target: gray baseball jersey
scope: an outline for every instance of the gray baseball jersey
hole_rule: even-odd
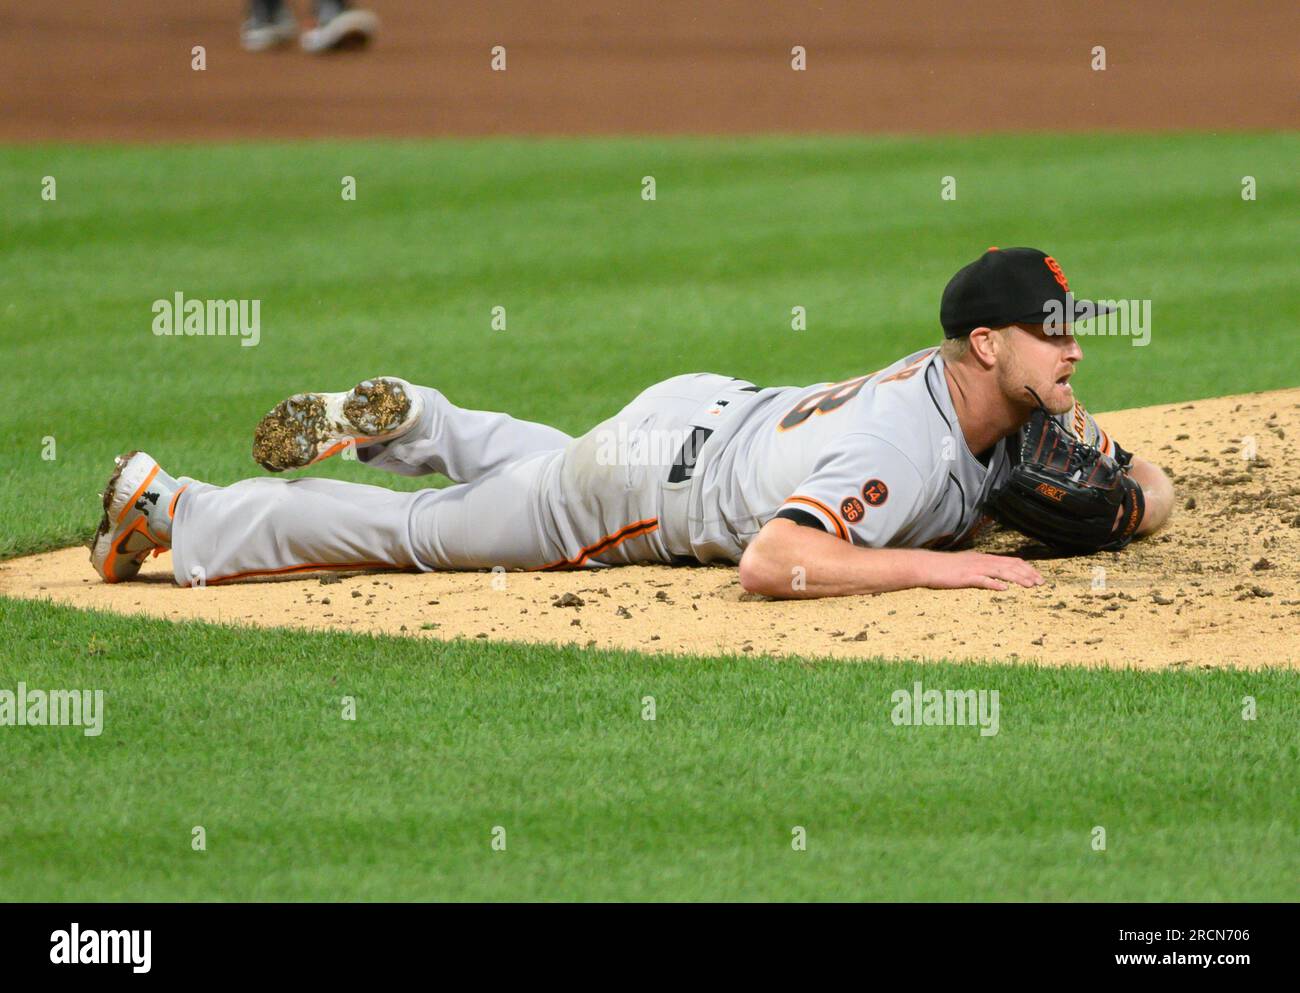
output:
[[[693,546],[701,560],[735,560],[764,523],[776,516],[816,527],[863,547],[953,548],[969,543],[987,520],[977,510],[990,489],[1004,481],[1009,468],[1004,438],[982,462],[967,447],[952,402],[938,349],[930,348],[910,355],[873,374],[839,382],[759,391],[748,413],[714,449],[705,445],[700,492],[693,508]],[[1113,455],[1113,444],[1078,401],[1073,410],[1055,419],[1085,442]]]
[[[808,387],[763,388],[729,377],[704,373],[679,376],[651,386],[616,414],[579,438],[504,414],[458,408],[434,388],[406,385],[421,396],[422,416],[402,437],[358,450],[359,458],[371,467],[405,475],[445,474],[456,485],[413,492],[319,478],[255,478],[222,487],[186,478],[172,527],[175,580],[185,586],[322,568],[510,569],[567,568],[640,562],[737,561],[750,540],[773,516],[787,517],[866,547],[954,547],[970,539],[980,525],[979,501],[1007,470],[1005,443],[998,443],[986,467],[967,449],[952,406],[937,349],[926,349],[869,376]],[[1081,406],[1058,421],[1110,454],[1115,447]]]

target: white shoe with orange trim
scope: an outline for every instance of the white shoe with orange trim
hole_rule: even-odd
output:
[[[281,402],[262,418],[254,432],[253,458],[262,467],[273,472],[305,467],[344,450],[351,445],[363,445],[392,440],[406,432],[419,419],[422,409],[421,397],[402,380],[391,377],[377,377],[360,383],[350,391],[338,393],[299,393]]]
[[[91,546],[91,563],[106,583],[117,583],[135,578],[150,551],[155,555],[171,548],[171,523],[175,513],[176,500],[186,487],[161,469],[158,463],[145,452],[133,451],[117,457],[116,465],[103,494],[104,515]]]

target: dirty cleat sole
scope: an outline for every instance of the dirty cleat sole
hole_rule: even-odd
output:
[[[308,466],[331,456],[352,445],[363,445],[392,440],[407,431],[420,415],[420,398],[400,380],[386,376],[364,381],[345,393],[297,393],[275,406],[258,424],[254,432],[253,459],[264,468],[276,472]]]

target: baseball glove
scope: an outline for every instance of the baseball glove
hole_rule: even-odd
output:
[[[1039,406],[1009,446],[1010,472],[1005,482],[989,493],[982,510],[1003,524],[1058,550],[1079,554],[1122,549],[1132,540],[1145,511],[1142,489],[1127,473],[1132,457],[1117,446],[1114,459],[1075,438],[1050,415],[1035,392],[1030,390]]]

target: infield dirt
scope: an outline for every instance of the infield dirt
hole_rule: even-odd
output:
[[[1101,414],[1097,420],[1122,445],[1165,467],[1176,483],[1176,510],[1164,530],[1118,553],[1058,558],[1011,532],[991,532],[979,542],[984,549],[1034,557],[1047,582],[1034,590],[1014,587],[1005,592],[913,590],[876,596],[797,602],[766,601],[743,593],[733,567],[630,567],[563,573],[434,573],[328,574],[190,589],[173,586],[168,555],[149,562],[140,582],[105,586],[91,570],[86,549],[74,548],[0,563],[0,594],[161,618],[391,634],[442,639],[474,638],[711,655],[737,653],[848,658],[982,659],[1134,668],[1300,667],[1300,388]]]
[[[1294,50],[1283,41],[1300,35],[1300,7],[1257,0],[1157,2],[1077,0],[1049,5],[1026,0],[974,5],[941,0],[869,4],[843,0],[797,5],[780,0],[664,0],[651,4],[588,0],[554,3],[490,0],[467,4],[437,4],[416,0],[370,0],[383,22],[374,50],[321,59],[292,49],[251,55],[238,47],[242,0],[189,0],[180,4],[140,0],[66,0],[13,6],[0,12],[0,92],[4,93],[0,140],[183,140],[509,134],[812,133],[1238,129],[1294,128],[1296,122]],[[505,48],[506,71],[491,70],[493,47]],[[792,68],[796,45],[807,54],[804,71]],[[195,69],[195,47],[203,48],[203,69]]]

